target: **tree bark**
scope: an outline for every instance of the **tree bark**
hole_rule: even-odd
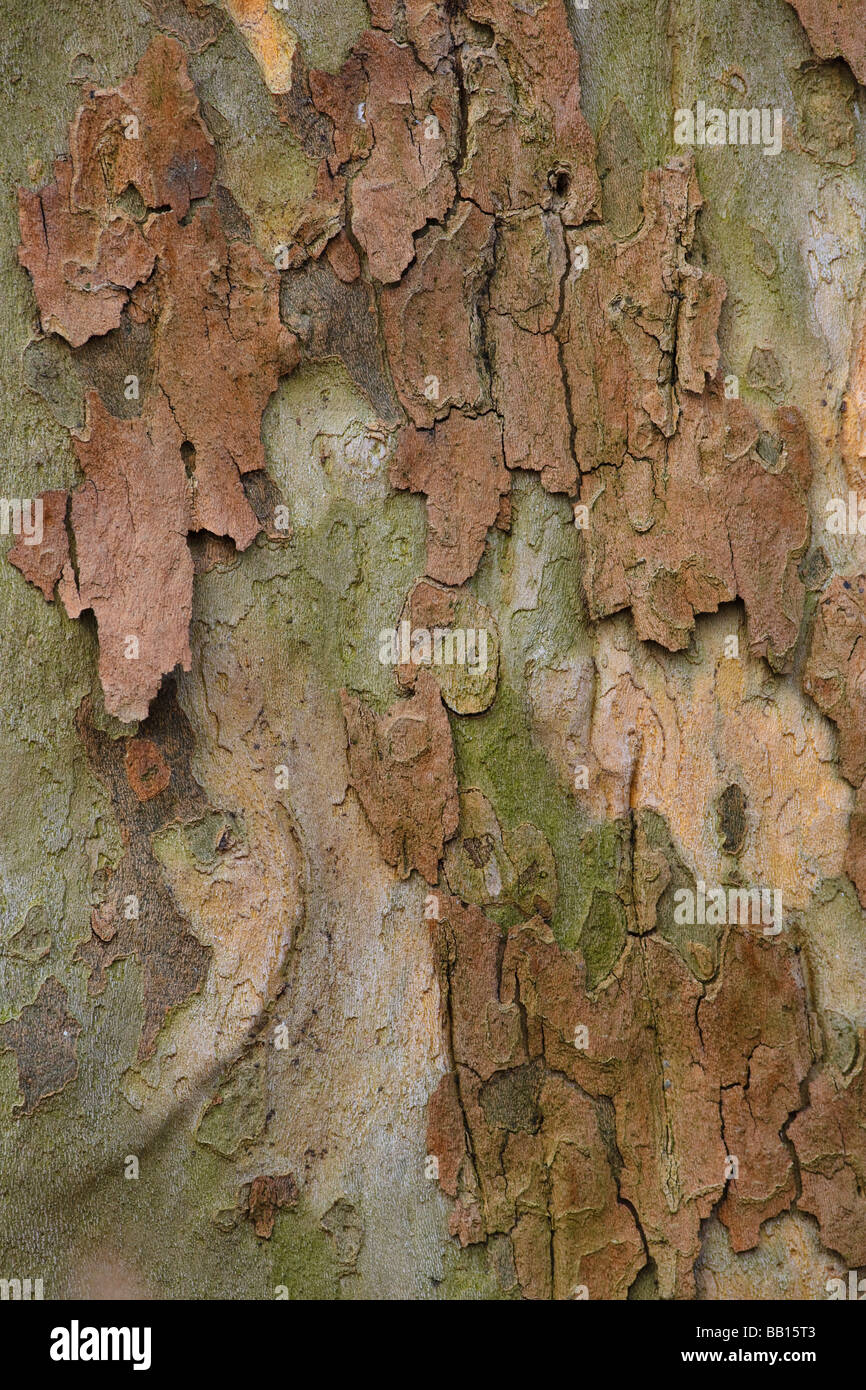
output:
[[[47,1298],[825,1299],[866,1262],[866,746],[864,739],[866,381],[864,51],[855,5],[819,0],[369,0],[118,1],[114,7],[37,1],[6,15],[4,43],[1,408],[4,428],[1,733],[7,792],[0,833],[0,1279],[43,1279]]]

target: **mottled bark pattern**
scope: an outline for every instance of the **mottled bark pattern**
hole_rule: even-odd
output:
[[[0,518],[12,537],[0,581],[8,622],[0,744],[14,790],[0,841],[0,1156],[16,1194],[0,1243],[44,1260],[51,1292],[138,1297],[818,1298],[866,1261],[866,498],[866,303],[863,22],[857,0],[749,0],[741,6],[528,0],[338,0],[331,6],[249,0],[119,0],[117,39],[87,4],[52,18],[76,77],[50,69],[50,130],[34,112],[35,51],[17,22],[7,84],[16,110],[0,152],[18,203],[17,269],[0,362],[11,461]],[[701,137],[682,143],[679,117],[700,106]],[[719,107],[725,138],[706,138],[706,109]]]

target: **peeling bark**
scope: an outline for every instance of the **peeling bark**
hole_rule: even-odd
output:
[[[0,846],[0,1152],[15,1199],[0,1244],[45,1256],[55,1295],[114,1286],[161,1297],[825,1298],[830,1277],[866,1265],[866,803],[864,558],[859,520],[866,396],[862,154],[856,124],[866,65],[855,5],[813,0],[745,6],[733,30],[712,5],[658,14],[645,2],[573,12],[564,0],[340,0],[333,8],[249,0],[146,0],[147,18],[118,10],[122,36],[81,37],[75,102],[52,68],[44,108],[10,78],[15,117],[0,146],[19,204],[20,246],[0,365],[9,412],[10,495],[0,500],[7,624],[0,741],[13,787]],[[691,101],[781,114],[778,152],[753,138],[680,143],[673,130]],[[131,1154],[147,1169],[146,1202],[116,1176]],[[65,1133],[48,1199],[30,1181]],[[842,490],[845,527],[827,524]]]

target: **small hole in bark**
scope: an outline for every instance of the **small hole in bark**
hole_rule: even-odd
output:
[[[569,192],[571,184],[570,174],[564,170],[555,170],[550,174],[549,179],[550,186],[557,197],[563,198],[567,196]]]
[[[186,439],[181,445],[181,455],[185,468],[186,474],[190,479],[195,474],[196,452],[194,446]]]

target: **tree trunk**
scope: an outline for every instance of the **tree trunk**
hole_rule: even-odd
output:
[[[854,0],[369,0],[119,1],[113,6],[38,0],[4,14],[2,406],[4,430],[2,741],[7,791],[0,835],[0,1279],[42,1280],[46,1298],[835,1298],[866,1257],[866,739],[866,521],[858,525],[866,461],[864,46]]]

